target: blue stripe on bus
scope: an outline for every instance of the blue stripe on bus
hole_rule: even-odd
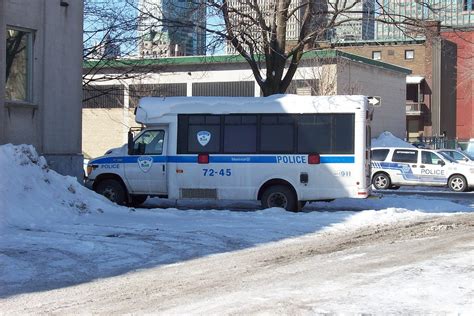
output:
[[[209,163],[277,163],[277,155],[271,156],[231,156],[209,155]],[[197,163],[197,155],[189,156],[184,155],[182,156],[160,156],[148,155],[153,158],[153,162],[158,163],[163,163],[167,162],[174,163]],[[101,164],[124,163],[137,163],[139,156],[125,156],[121,157],[106,157],[91,161],[90,164]],[[321,156],[319,161],[323,164],[328,163],[354,163],[355,159],[354,156]],[[278,155],[279,156],[299,156],[297,155]]]

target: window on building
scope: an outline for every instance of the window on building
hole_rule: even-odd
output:
[[[7,100],[30,102],[32,101],[32,51],[33,39],[32,32],[28,30],[15,28],[7,27],[6,36],[6,75],[5,96]]]
[[[405,59],[408,60],[414,59],[414,50],[405,50]]]
[[[474,11],[474,0],[463,0],[463,11]]]
[[[373,51],[372,54],[372,59],[375,60],[381,60],[381,51]]]
[[[83,108],[122,108],[124,105],[124,85],[88,85],[83,88]]]

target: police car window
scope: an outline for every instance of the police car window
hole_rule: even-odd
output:
[[[457,152],[451,152],[454,159],[457,160],[464,160],[465,157],[461,154]]]
[[[377,161],[384,161],[386,158],[389,152],[389,149],[374,149],[376,150],[372,150],[372,160]]]
[[[452,162],[456,163],[459,161],[457,161],[448,154],[445,152],[439,152],[444,159],[449,161]]]
[[[134,155],[161,155],[163,150],[163,143],[165,134],[163,130],[150,130],[143,133],[135,140],[134,145]]]
[[[414,150],[395,150],[392,159],[393,162],[414,163],[417,163],[418,152]]]
[[[434,153],[425,151],[422,151],[422,163],[425,164],[432,164],[436,165],[442,160],[439,156]]]

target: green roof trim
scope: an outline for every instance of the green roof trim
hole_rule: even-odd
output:
[[[162,66],[202,64],[236,63],[244,63],[247,61],[240,55],[219,55],[215,56],[196,56],[174,57],[169,57],[150,59],[119,59],[115,60],[87,61],[83,62],[83,66],[85,69],[96,68],[110,68],[133,67]],[[409,69],[353,54],[344,52],[337,50],[328,49],[324,50],[320,50],[308,51],[303,54],[303,59],[310,58],[335,58],[340,57],[359,62],[406,74],[411,74],[411,70]]]

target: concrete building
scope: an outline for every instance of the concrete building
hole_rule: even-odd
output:
[[[82,89],[81,79],[82,53],[83,2],[70,0],[53,1],[49,0],[0,0],[0,75],[0,136],[0,144],[10,143],[17,144],[33,144],[38,152],[46,157],[51,168],[61,173],[82,178],[81,129],[81,111]]]
[[[83,105],[83,148],[85,156],[94,157],[104,154],[108,148],[120,146],[126,142],[128,129],[135,125],[133,111],[140,97],[151,96],[261,96],[261,92],[247,63],[240,56],[215,56],[211,57],[188,57],[136,60],[133,70],[143,72],[147,76],[134,76],[130,79],[102,82],[90,87],[85,91],[85,95],[91,97]],[[382,103],[380,107],[375,108],[371,135],[376,136],[386,130],[401,138],[405,137],[405,96],[406,92],[405,77],[411,73],[408,69],[338,51],[307,52],[287,92],[295,94],[309,95],[361,94],[382,97]],[[118,64],[101,70],[103,74],[115,71],[120,67],[131,67],[130,63]],[[92,67],[93,63],[85,66]]]
[[[203,1],[184,1],[162,0],[139,0],[139,6],[142,16],[138,32],[140,38],[139,55],[145,58],[154,58],[174,56],[194,56],[206,54],[206,6]],[[180,25],[172,22],[179,21]]]

